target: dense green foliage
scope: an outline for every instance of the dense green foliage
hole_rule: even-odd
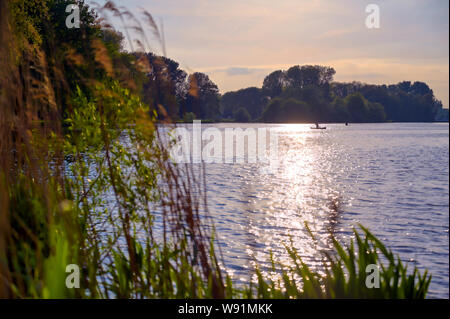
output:
[[[252,119],[258,118],[261,114],[265,105],[266,105],[267,99],[264,95],[262,89],[252,87],[250,88],[244,89],[234,92],[230,92],[226,93],[222,96],[220,101],[221,109],[221,113],[224,118],[233,118],[234,114],[238,109],[243,108],[247,110]]]
[[[234,119],[238,122],[249,122],[251,118],[250,115],[246,109],[241,107],[234,113],[233,114]]]

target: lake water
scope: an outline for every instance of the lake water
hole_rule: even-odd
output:
[[[266,265],[272,250],[276,259],[287,263],[289,259],[283,246],[291,241],[308,263],[315,265],[319,259],[318,247],[313,245],[304,225],[305,220],[325,248],[332,233],[342,241],[348,242],[352,235],[351,229],[360,223],[369,229],[413,267],[417,265],[420,270],[428,269],[433,275],[429,294],[431,298],[449,298],[449,124],[414,123],[373,124],[327,125],[327,130],[311,130],[309,125],[231,124],[203,124],[202,129],[214,127],[270,128],[278,134],[278,156],[280,163],[277,172],[262,172],[258,163],[224,164],[207,164],[206,168],[209,210],[214,219],[226,267],[238,281],[247,282],[254,261]],[[332,207],[339,207],[338,212]]]

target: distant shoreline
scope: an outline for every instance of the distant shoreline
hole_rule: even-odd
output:
[[[262,124],[296,124],[311,125],[315,123],[311,122],[262,122],[258,121],[254,122],[245,122],[221,120],[216,121],[212,120],[204,120],[198,119],[204,124]],[[403,124],[408,123],[412,124],[417,123],[428,123],[433,124],[431,123],[449,124],[449,121],[441,121],[425,122],[427,121],[419,122],[416,121],[412,122],[393,122],[388,121],[384,122],[360,122],[356,123],[348,122],[348,125],[363,124]],[[338,124],[345,125],[345,122],[320,122],[320,124],[330,124],[328,125]],[[191,124],[193,121],[177,121],[170,124]]]

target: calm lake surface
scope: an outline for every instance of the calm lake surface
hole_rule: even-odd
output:
[[[360,223],[369,229],[412,267],[416,264],[420,270],[428,269],[433,275],[429,294],[429,298],[449,298],[449,124],[414,123],[373,124],[327,125],[327,130],[311,130],[310,125],[232,124],[202,124],[202,130],[211,127],[271,128],[278,134],[278,157],[281,164],[276,172],[262,173],[259,163],[223,164],[206,164],[209,212],[213,217],[226,267],[237,281],[247,282],[255,260],[266,266],[271,250],[277,260],[290,263],[284,245],[291,241],[309,264],[318,265],[320,258],[319,250],[328,248],[331,233],[347,243],[352,236],[352,228]],[[304,226],[305,220],[321,242],[315,246]]]

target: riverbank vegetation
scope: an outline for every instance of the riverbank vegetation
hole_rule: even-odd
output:
[[[171,161],[157,123],[181,118],[214,117],[218,103],[217,87],[204,75],[192,74],[183,90],[172,84],[186,77],[171,60],[148,53],[127,52],[122,49],[122,41],[127,40],[138,45],[146,41],[145,35],[136,41],[115,31],[101,13],[105,11],[129,21],[137,21],[131,13],[109,1],[94,11],[82,1],[77,2],[81,10],[81,29],[65,28],[66,7],[72,1],[60,0],[8,0],[0,3],[0,298],[342,298],[425,298],[431,277],[427,273],[421,274],[416,269],[408,273],[406,267],[369,232],[363,228],[361,236],[355,231],[355,242],[344,248],[334,239],[330,252],[323,252],[323,272],[312,269],[288,246],[294,267],[279,265],[274,260],[274,270],[280,274],[280,281],[267,276],[257,267],[254,272],[257,280],[244,287],[237,287],[225,271],[215,238],[213,222],[208,214],[204,171],[187,165],[176,165]],[[365,284],[366,266],[373,263],[380,267],[380,289],[369,289]],[[80,286],[75,289],[67,288],[67,265],[76,265],[80,270]],[[160,35],[152,16],[144,11],[143,16],[151,32]],[[244,119],[254,115],[246,110],[235,113]],[[183,94],[190,96],[187,104],[182,104]],[[186,111],[180,112],[180,105],[185,105]],[[135,27],[143,34],[143,27]]]

